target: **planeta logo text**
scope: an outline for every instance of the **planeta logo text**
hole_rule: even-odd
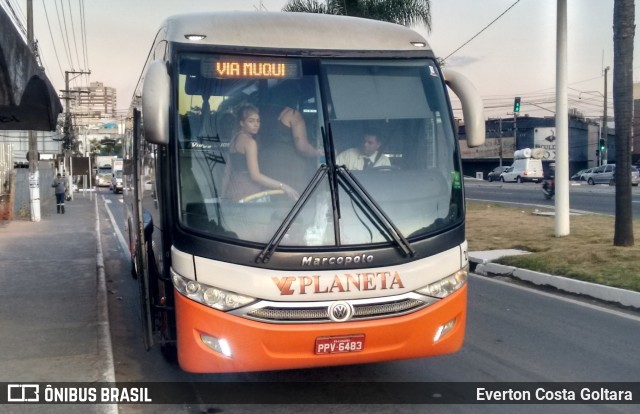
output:
[[[322,277],[318,275],[306,276],[295,276],[271,277],[279,290],[281,295],[339,293],[348,292],[402,289],[404,286],[400,276],[397,272],[364,272],[362,273],[352,273],[339,275],[337,274],[332,277]]]

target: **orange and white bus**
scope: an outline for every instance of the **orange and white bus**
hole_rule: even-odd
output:
[[[125,198],[133,274],[138,280],[147,346],[159,343],[167,355],[176,355],[182,369],[191,372],[229,372],[271,370],[363,363],[440,355],[457,351],[463,344],[466,317],[468,260],[465,233],[464,189],[456,126],[446,86],[461,100],[469,147],[483,144],[484,124],[481,101],[472,85],[458,73],[442,71],[429,45],[418,33],[403,26],[352,17],[292,13],[232,12],[184,15],[168,18],[158,31],[134,97],[125,154]],[[362,158],[364,136],[377,135],[379,145],[373,169],[340,161],[343,150]],[[231,174],[243,174],[259,186],[248,195],[230,196]],[[259,117],[259,126],[247,134],[243,116],[248,104]]]

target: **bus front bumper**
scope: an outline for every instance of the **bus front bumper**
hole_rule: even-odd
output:
[[[177,330],[178,361],[182,369],[189,372],[213,373],[275,370],[367,363],[434,356],[456,352],[461,348],[464,338],[466,319],[467,285],[460,290],[432,305],[407,315],[371,320],[340,323],[300,324],[278,324],[259,322],[221,312],[193,301],[174,290]],[[317,354],[316,338],[339,337],[363,337],[364,342],[361,351]],[[438,335],[438,331],[454,320],[453,327],[443,336]],[[224,346],[212,346],[212,341]]]

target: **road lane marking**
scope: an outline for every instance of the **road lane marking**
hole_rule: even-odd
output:
[[[493,200],[481,199],[466,197],[466,200],[478,202],[482,202],[498,204],[510,204],[514,205],[530,207],[543,208],[553,210],[555,210],[555,205],[553,204],[550,205],[546,204],[537,204],[516,202]],[[602,215],[607,215],[607,214],[575,209],[570,209],[571,213],[583,214]]]
[[[112,200],[107,200],[104,195],[102,197],[105,203],[105,206],[111,222],[113,228],[116,234],[118,240],[122,248],[123,254],[129,251],[128,245],[124,237],[117,224],[109,206]]]

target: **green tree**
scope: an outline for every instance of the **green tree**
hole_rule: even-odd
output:
[[[613,95],[616,139],[616,168],[615,175],[616,189],[614,246],[634,246],[631,181],[631,153],[633,110],[633,57],[635,26],[635,7],[634,0],[614,0],[614,17],[613,21],[614,41]]]
[[[360,17],[384,21],[409,26],[423,24],[429,31],[431,28],[431,13],[429,0],[313,0],[289,0],[281,11],[290,12],[301,12],[314,13],[335,14]]]

